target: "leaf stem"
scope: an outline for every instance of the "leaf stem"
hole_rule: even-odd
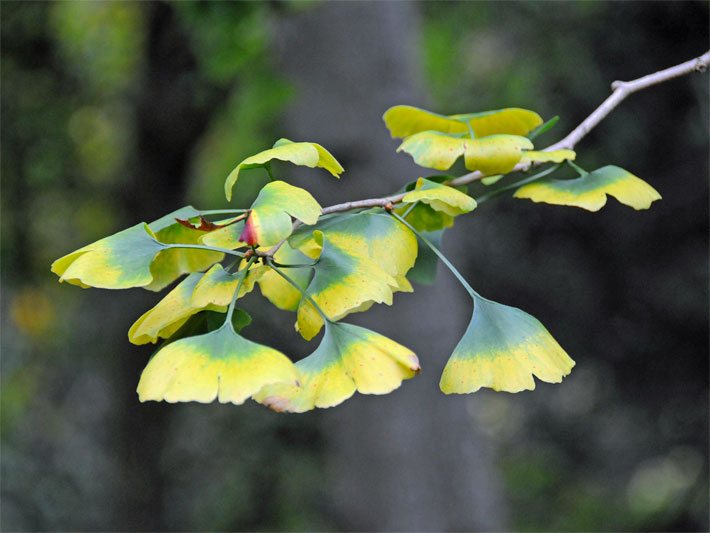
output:
[[[570,160],[566,160],[565,162],[578,173],[580,177],[584,176],[585,175],[589,173],[584,169]]]
[[[419,201],[416,201],[411,204],[410,205],[406,211],[401,215],[403,217],[402,218],[406,219],[406,218],[419,203]]]
[[[310,264],[282,264],[273,260],[270,262],[273,262],[274,266],[281,268],[311,268],[317,265],[318,261],[315,262]]]
[[[391,211],[390,214],[411,230],[420,240],[430,248],[445,265],[454,275],[465,289],[470,294],[472,298],[481,297],[468,283],[460,273],[438,248],[425,237],[417,230],[399,215]]]
[[[236,214],[245,213],[249,209],[218,209],[216,210],[201,210],[199,213],[202,215],[210,215],[231,214]]]
[[[273,260],[267,258],[267,265],[285,280],[300,292],[303,298],[305,299],[313,306],[323,319],[326,325],[331,322],[331,321],[317,303],[313,300],[311,296],[306,293],[304,289],[297,284],[293,279],[280,270],[280,268],[276,266]]]
[[[232,255],[240,257],[244,257],[244,253],[233,250],[224,249],[222,248],[203,245],[191,244],[165,244],[165,248],[169,249],[171,248],[180,249],[178,248],[189,249],[193,249],[211,251]]]
[[[228,309],[225,321],[225,324],[230,323],[235,309],[236,303],[239,297],[239,292],[243,283],[247,277],[248,271],[254,263],[258,258],[257,256],[252,256],[248,261],[245,267],[237,272],[236,275],[240,277],[236,289],[234,293]]]

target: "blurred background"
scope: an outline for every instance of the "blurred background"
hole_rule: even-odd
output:
[[[380,117],[388,106],[403,103],[455,114],[519,105],[562,120],[540,143],[561,138],[608,95],[610,81],[631,79],[700,55],[709,47],[707,2],[382,2],[2,2],[2,295],[1,530],[52,530],[381,530],[708,531],[708,77],[695,74],[632,96],[578,146],[578,162],[589,169],[616,163],[649,181],[664,197],[648,211],[637,212],[611,201],[599,214],[505,198],[483,205],[445,234],[444,249],[482,295],[523,308],[542,320],[578,364],[562,385],[539,384],[536,391],[513,395],[483,391],[470,396],[446,397],[437,390],[440,372],[470,317],[470,302],[442,268],[435,284],[395,298],[395,305],[352,316],[352,322],[373,326],[416,350],[425,370],[388,397],[357,396],[335,409],[298,415],[275,414],[251,402],[243,406],[139,404],[134,388],[152,349],[128,344],[126,329],[161,296],[141,290],[103,291],[58,284],[48,265],[60,255],[140,221],[149,221],[189,203],[203,209],[224,207],[223,180],[236,163],[284,136],[323,143],[348,170],[339,183],[322,173],[279,166],[280,175],[309,188],[323,205],[389,193],[421,174],[387,134]],[[251,294],[245,304],[255,320],[245,334],[299,357],[310,350],[293,332],[293,318]],[[236,189],[237,207],[248,206],[264,178],[256,171]]]

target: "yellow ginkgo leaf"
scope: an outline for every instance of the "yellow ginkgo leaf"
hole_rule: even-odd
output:
[[[154,234],[146,223],[140,223],[132,227],[88,245],[53,262],[50,270],[60,277],[60,282],[65,281],[83,288],[92,287],[111,289],[119,289],[148,286],[152,281],[151,264],[158,253],[166,249],[165,245],[157,241]]]
[[[597,211],[605,205],[607,200],[607,195],[613,196],[621,203],[629,206],[637,210],[648,209],[653,202],[661,199],[661,195],[649,184],[620,167],[609,165],[571,180],[545,179],[522,186],[515,192],[514,197],[519,198],[526,198],[536,202],[579,207],[591,211]]]
[[[312,225],[317,222],[321,212],[321,208],[317,201],[305,190],[291,185],[282,181],[273,181],[263,187],[253,204],[239,239],[249,245],[272,246],[289,236],[292,230],[292,216],[307,225]]]
[[[352,312],[363,309],[363,305],[374,303],[392,303],[393,291],[399,287],[399,281],[389,274],[379,265],[361,253],[353,253],[350,248],[335,244],[320,231],[316,230],[313,234],[315,240],[321,249],[317,264],[314,268],[314,275],[305,292],[325,313],[331,320],[336,321]],[[297,309],[297,329],[304,338],[309,340],[317,334],[323,325],[323,319],[310,302],[302,298]]]
[[[567,160],[574,161],[576,157],[576,153],[572,150],[564,149],[549,151],[541,151],[527,150],[523,152],[523,155],[520,161],[522,163],[545,163],[549,162],[556,163],[561,163]]]
[[[519,309],[496,303],[476,295],[474,299],[474,310],[472,319],[464,335],[455,349],[442,374],[440,388],[446,394],[472,393],[483,387],[491,388],[497,391],[516,392],[535,389],[534,377],[549,383],[558,383],[569,374],[575,363],[566,353],[538,320]]]
[[[533,150],[533,143],[525,137],[513,135],[496,135],[489,136],[468,141],[465,147],[465,165],[468,170],[481,172],[486,175],[505,174],[511,171],[520,161],[523,155],[523,150]]]
[[[301,413],[316,408],[328,408],[339,404],[351,397],[356,391],[365,394],[387,394],[400,386],[403,380],[413,377],[420,369],[418,358],[411,350],[379,334],[361,327],[342,323],[329,323],[319,347],[311,354],[297,363],[299,386],[284,383],[266,386],[254,396],[255,400],[277,411]]]
[[[189,275],[152,308],[144,313],[131,327],[128,334],[130,342],[139,345],[149,343],[155,343],[160,339],[166,339],[172,336],[190,317],[203,310],[224,312],[231,301],[243,271],[233,274],[226,272],[220,264],[215,264],[206,274],[194,273]],[[265,267],[255,267],[250,269],[240,287],[239,298],[252,290],[256,281],[263,271]]]
[[[275,143],[274,147],[249,157],[242,161],[229,175],[225,183],[225,193],[227,200],[231,200],[232,190],[237,181],[241,170],[264,167],[271,161],[275,159],[292,163],[296,165],[313,168],[318,167],[323,168],[337,178],[344,170],[340,164],[327,150],[317,143],[307,142],[293,142],[287,139],[281,139]]]
[[[424,131],[435,131],[450,134],[469,134],[469,125],[477,138],[495,134],[525,135],[543,123],[542,118],[536,113],[529,110],[517,108],[508,108],[477,113],[451,115],[447,116],[406,105],[398,105],[387,110],[383,116],[385,123],[393,138],[405,138]]]
[[[471,197],[455,188],[420,177],[417,181],[415,188],[406,194],[402,199],[402,203],[412,203],[421,202],[430,206],[436,211],[440,211],[453,217],[472,211],[476,206],[476,201]]]
[[[409,154],[419,166],[440,170],[448,170],[456,161],[460,157],[464,154],[467,143],[471,140],[460,137],[454,137],[434,131],[423,131],[407,137],[402,144],[398,147],[397,152],[404,152]]]
[[[192,401],[207,403],[216,399],[221,403],[240,404],[267,385],[279,383],[296,384],[298,375],[295,365],[282,353],[272,348],[249,341],[235,331],[230,320],[218,329],[207,334],[184,338],[168,344],[155,354],[142,373],[137,391],[141,402],[150,401],[185,402]]]

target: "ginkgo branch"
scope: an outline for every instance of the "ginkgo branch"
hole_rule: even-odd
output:
[[[566,137],[542,151],[551,151],[561,149],[573,149],[577,143],[604,119],[615,108],[629,95],[658,84],[695,72],[704,72],[710,64],[710,50],[703,55],[670,68],[659,71],[628,82],[615,81],[612,85],[612,94]],[[342,203],[324,208],[322,213],[327,214],[346,211],[359,208],[382,207],[389,203],[399,203],[406,193],[401,193],[380,198],[373,198]],[[487,176],[477,170],[451,180],[447,184],[453,186],[466,185]],[[511,169],[510,173],[528,170],[532,164],[522,163]]]

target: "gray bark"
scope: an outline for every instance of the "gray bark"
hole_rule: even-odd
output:
[[[352,315],[347,321],[364,324],[413,348],[420,357],[423,373],[388,396],[357,396],[325,415],[334,514],[345,529],[423,531],[502,529],[504,511],[490,447],[476,428],[466,407],[473,397],[446,397],[437,389],[441,370],[470,317],[470,301],[447,273],[440,269],[438,281],[431,287],[417,286],[415,295],[396,295],[394,308],[380,306],[363,315]],[[307,177],[294,171],[288,175],[313,191],[323,205],[392,192],[420,175],[407,156],[395,154],[396,142],[390,139],[380,117],[389,106],[402,103],[426,105],[417,43],[419,24],[416,4],[405,2],[346,2],[325,4],[280,18],[274,31],[279,65],[298,92],[285,121],[285,131],[291,139],[323,142],[345,165],[346,173],[341,182],[309,172]]]

